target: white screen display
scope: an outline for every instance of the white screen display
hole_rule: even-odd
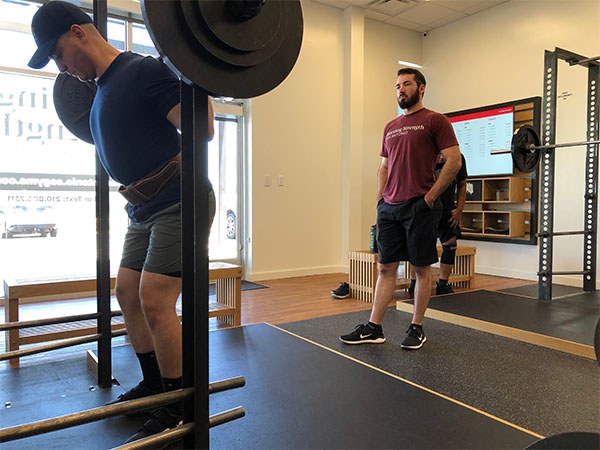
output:
[[[514,112],[514,106],[503,107],[449,117],[458,140],[461,152],[464,156],[467,163],[468,177],[513,174],[513,163],[511,154],[492,155],[490,151],[500,149],[510,149],[513,134]]]

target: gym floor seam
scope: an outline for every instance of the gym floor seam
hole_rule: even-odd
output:
[[[545,437],[539,434],[482,410],[446,395],[399,376],[372,365],[368,363],[340,352],[324,345],[272,324],[266,323],[265,324],[319,347],[376,371],[398,380],[429,393],[468,409],[482,415],[526,433],[540,439]]]

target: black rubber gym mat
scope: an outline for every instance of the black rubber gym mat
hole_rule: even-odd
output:
[[[501,292],[529,297],[534,299],[538,299],[538,283],[528,285],[509,288],[498,290]],[[552,284],[552,300],[557,299],[577,294],[585,293],[582,288],[556,284]]]
[[[211,376],[216,379],[242,375],[246,378],[246,387],[211,396],[211,413],[241,405],[246,409],[246,417],[211,430],[211,448],[228,449],[393,449],[415,448],[432,449],[469,448],[521,448],[534,441],[535,437],[341,356],[265,325],[257,325],[211,333],[211,347],[228,351],[211,351]]]
[[[246,387],[212,395],[209,402],[211,415],[240,405],[246,409],[246,417],[210,429],[210,447],[216,449],[424,448],[522,448],[538,439],[534,436],[420,389],[264,324],[210,332],[210,376],[212,381],[242,375],[246,378]],[[45,365],[27,367],[20,375],[22,386],[10,385],[10,375],[5,375],[2,386],[13,386],[8,390],[33,389],[38,393],[37,401],[31,396],[21,396],[29,400],[0,412],[2,426],[13,425],[15,416],[31,414],[31,420],[39,419],[37,410],[42,402],[57,415],[104,402],[122,390],[81,392],[91,378],[82,374],[81,366],[72,372],[69,364],[64,364],[63,376],[80,392],[72,395],[62,389],[54,391],[51,376],[47,387],[40,384],[44,377],[34,375],[38,382],[28,386],[26,372],[45,372]],[[116,417],[104,421],[2,444],[2,450],[39,448],[50,449],[80,448],[105,449],[120,445],[139,424],[139,419]],[[113,349],[114,375],[125,384],[136,383],[139,375],[135,357],[128,345]]]
[[[403,351],[400,346],[411,319],[411,314],[389,308],[384,318],[383,329],[387,341],[383,344],[348,345],[340,342],[338,336],[352,331],[357,324],[367,322],[369,312],[359,312],[280,325],[284,328],[347,355],[424,386],[545,436],[568,431],[600,431],[600,380],[597,361],[432,319],[425,319],[424,328],[428,340],[419,351]],[[482,448],[494,448],[491,443]]]
[[[550,301],[545,301],[494,291],[479,290],[444,296],[432,297],[429,308],[537,333],[544,335],[593,346],[595,326],[600,316],[600,291],[593,293],[583,293]]]
[[[5,428],[73,413],[98,407],[113,399],[123,390],[119,388],[98,389],[95,373],[88,367],[84,350],[81,357],[24,366],[16,369],[7,369],[0,371],[0,396],[2,408],[0,412],[0,427]],[[136,431],[147,418],[143,415],[115,417],[93,423],[0,444],[1,450],[18,449],[61,449],[106,449],[122,445],[126,439]],[[119,360],[119,353],[123,353],[118,347],[115,351],[114,359]],[[129,360],[129,365],[136,366],[133,361]]]

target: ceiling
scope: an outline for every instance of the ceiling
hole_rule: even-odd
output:
[[[421,32],[428,32],[434,29],[477,13],[510,0],[314,0],[318,2],[343,9],[349,6],[356,6],[364,9],[366,17],[404,28]]]

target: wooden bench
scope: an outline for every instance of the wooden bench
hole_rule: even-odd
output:
[[[349,281],[351,297],[367,302],[373,302],[378,273],[377,268],[378,254],[367,250],[349,251],[350,268],[349,266]],[[458,287],[471,288],[474,279],[476,247],[458,246],[456,253],[455,264],[449,278],[449,282]],[[410,265],[407,261],[400,265],[401,270],[403,264],[403,277],[397,279],[396,290],[408,288],[410,283],[409,275],[410,271]],[[442,246],[437,246],[438,257],[442,255]],[[435,279],[431,282],[435,285]]]
[[[96,279],[87,278],[85,279],[62,279],[38,281],[25,279],[8,279],[4,281],[5,295],[5,320],[7,322],[19,322],[19,304],[22,299],[33,297],[90,292],[96,292]],[[241,289],[242,267],[228,263],[214,262],[209,264],[209,281],[215,283],[215,301],[210,301],[208,307],[208,314],[209,318],[215,317],[220,322],[230,325],[239,326],[241,322]],[[90,335],[96,333],[97,320],[83,320],[82,321],[42,326],[6,331],[7,351],[15,351],[24,345]],[[123,316],[118,316],[111,319],[111,329],[117,330],[125,327]],[[10,362],[11,367],[19,367],[19,358],[13,358]],[[116,283],[113,276],[110,283],[112,291]]]

